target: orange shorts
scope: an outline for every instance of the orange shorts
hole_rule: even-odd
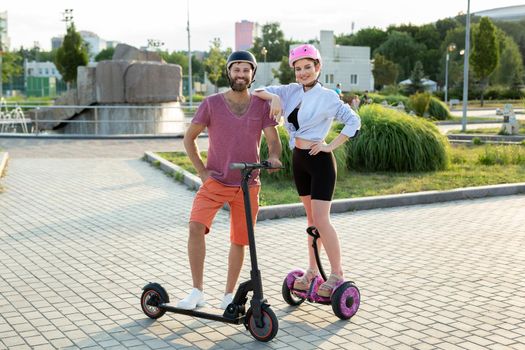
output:
[[[224,185],[209,176],[198,191],[194,200],[190,217],[190,222],[199,222],[206,226],[206,234],[210,231],[212,222],[217,212],[225,203],[229,203],[230,207],[230,241],[238,245],[248,245],[248,237],[243,195],[241,187],[234,187]],[[258,210],[258,202],[260,186],[250,186],[250,199],[253,223],[254,227]]]

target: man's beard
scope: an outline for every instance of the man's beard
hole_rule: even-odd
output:
[[[232,81],[231,83],[231,87],[233,91],[241,92],[247,90],[250,83],[249,80],[245,79],[240,79],[243,80],[243,83],[239,83],[235,81]],[[239,80],[238,78],[237,80]]]

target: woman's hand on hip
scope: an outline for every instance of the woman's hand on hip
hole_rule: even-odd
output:
[[[328,153],[332,151],[332,150],[331,146],[323,142],[317,142],[311,146],[311,148],[309,152],[310,155],[315,155],[319,153],[320,152],[324,152]]]

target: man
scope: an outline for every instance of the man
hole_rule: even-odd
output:
[[[184,145],[187,153],[203,183],[194,200],[189,225],[188,253],[193,282],[193,288],[187,297],[178,302],[177,307],[190,310],[204,305],[203,280],[205,253],[205,235],[210,231],[212,222],[217,212],[226,202],[230,204],[230,245],[226,286],[221,308],[225,309],[233,301],[233,292],[240,274],[244,258],[245,247],[248,243],[243,196],[241,186],[241,171],[228,169],[231,162],[258,162],[261,132],[265,135],[269,150],[269,162],[276,167],[282,166],[279,158],[281,151],[281,144],[276,128],[276,122],[271,118],[269,105],[263,100],[250,94],[248,89],[253,81],[257,67],[256,58],[249,51],[236,51],[229,56],[227,62],[227,73],[231,89],[226,92],[212,95],[202,101],[184,137]],[[252,216],[254,223],[258,210],[258,202],[259,184],[258,173],[254,173],[249,183],[252,211]],[[203,164],[195,139],[206,128],[208,128],[209,143],[207,165]]]

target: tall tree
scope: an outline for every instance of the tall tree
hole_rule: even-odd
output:
[[[377,88],[380,89],[387,85],[392,85],[396,83],[399,71],[398,67],[394,62],[390,61],[380,54],[376,54],[374,57],[374,66],[373,71],[374,81]]]
[[[379,53],[389,60],[394,62],[399,65],[399,75],[401,79],[406,79],[410,73],[416,61],[420,60],[420,52],[424,51],[425,49],[424,45],[417,43],[413,37],[406,33],[394,31],[388,35],[388,39],[377,49],[375,53]]]
[[[278,78],[281,84],[287,84],[291,83],[295,81],[295,75],[293,69],[290,68],[287,56],[283,56],[280,63],[279,69],[278,71],[274,70],[273,69],[273,74],[275,78]]]
[[[2,51],[2,75],[0,81],[6,83],[10,81],[10,78],[15,77],[23,76],[23,58],[18,52],[14,52]]]
[[[69,88],[70,83],[75,82],[77,78],[77,67],[87,65],[88,61],[88,50],[80,35],[76,30],[73,22],[68,26],[66,35],[64,38],[62,45],[57,51],[54,63],[61,74],[64,80],[68,85]]]
[[[505,21],[499,21],[495,22],[495,25],[500,28],[508,35],[513,38],[515,42],[518,46],[522,57],[522,60],[525,64],[525,19],[517,22]]]
[[[387,33],[398,32],[406,33],[410,35],[411,37],[415,38],[418,31],[419,31],[419,27],[415,25],[408,23],[410,24],[390,25],[387,29]]]
[[[524,70],[522,57],[518,46],[512,38],[504,33],[503,31],[498,29],[497,32],[497,40],[499,43],[499,52],[500,58],[497,66],[494,72],[490,76],[490,84],[498,84],[505,85],[510,87],[517,81],[515,77],[522,78]]]
[[[420,92],[424,92],[424,86],[422,80],[424,78],[424,74],[423,65],[421,61],[417,61],[411,74],[410,78],[411,82],[408,87],[408,91],[410,94],[414,94]]]
[[[444,40],[448,32],[449,31],[454,29],[458,27],[459,23],[453,18],[447,18],[436,21],[435,25],[438,32],[439,33],[440,41]]]
[[[280,62],[283,56],[287,57],[290,44],[290,41],[285,39],[283,31],[282,31],[278,22],[264,24],[262,28],[262,36],[255,39],[253,47],[250,50],[255,56],[258,61],[263,62],[263,61],[270,62]]]
[[[208,79],[213,83],[215,87],[215,91],[218,92],[218,85],[222,76],[224,80],[226,70],[225,68],[227,59],[226,55],[221,51],[221,40],[218,38],[214,38],[211,45],[208,57],[205,59],[204,63],[205,69],[208,74]]]
[[[498,44],[496,40],[495,28],[491,20],[487,17],[483,17],[475,30],[474,29],[472,54],[470,57],[470,63],[472,66],[475,76],[479,79],[481,94],[481,106],[483,106],[483,99],[484,91],[487,85],[489,76],[494,71],[498,64],[499,56]]]
[[[366,28],[359,30],[356,34],[350,35],[344,35],[336,36],[336,44],[340,45],[359,46],[367,46],[371,48],[371,53],[382,44],[387,40],[388,34],[384,31],[378,28]]]
[[[115,49],[116,48],[111,47],[110,48],[106,48],[100,51],[95,57],[95,61],[98,62],[104,60],[111,60],[113,56]]]

